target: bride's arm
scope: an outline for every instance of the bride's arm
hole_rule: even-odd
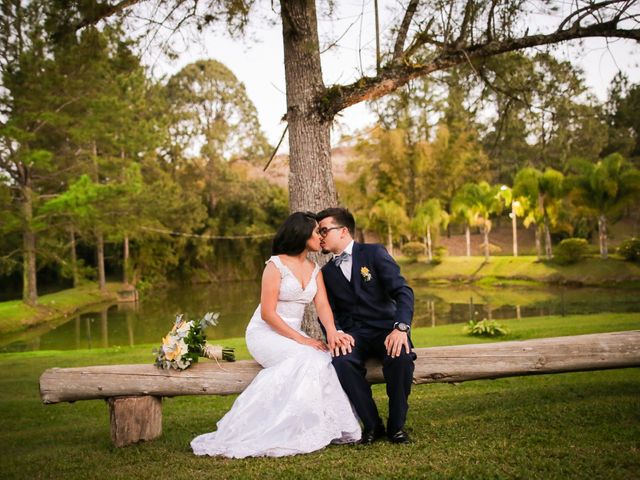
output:
[[[325,329],[330,351],[334,354],[346,353],[351,352],[351,348],[354,344],[354,339],[349,335],[336,329],[332,310],[328,300],[326,289],[321,270],[316,277],[317,288],[317,292],[314,298],[314,302],[319,319]]]
[[[270,261],[264,269],[262,280],[261,295],[261,318],[279,334],[302,344],[308,345],[319,350],[326,350],[326,346],[323,342],[302,335],[283,321],[276,311],[281,281],[280,273],[275,265]]]

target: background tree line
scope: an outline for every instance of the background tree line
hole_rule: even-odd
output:
[[[607,252],[607,226],[625,216],[638,223],[640,144],[640,84],[631,84],[622,73],[613,78],[607,101],[601,103],[588,91],[581,72],[569,63],[556,60],[548,53],[531,56],[517,52],[487,62],[453,68],[440,75],[418,80],[370,105],[379,118],[376,126],[350,140],[357,156],[347,167],[354,179],[337,183],[340,200],[354,209],[362,226],[377,233],[390,249],[413,238],[424,242],[426,251],[429,237],[443,227],[456,227],[469,238],[470,228],[478,228],[485,236],[485,249],[488,256],[491,219],[507,213],[518,216],[525,226],[535,225],[538,256],[552,257],[552,241],[572,236],[590,239],[598,236],[603,257]]]
[[[37,299],[37,273],[52,273],[79,282],[84,277],[95,278],[103,289],[108,272],[123,272],[124,280],[138,284],[172,278],[206,280],[255,274],[269,244],[263,235],[271,233],[289,209],[287,192],[264,181],[248,179],[243,165],[264,162],[269,149],[243,87],[226,67],[214,61],[197,61],[169,79],[153,79],[140,62],[138,44],[127,35],[120,15],[98,28],[93,23],[118,11],[75,9],[75,2],[2,2],[3,26],[0,30],[2,81],[2,118],[0,126],[0,262],[1,274],[15,282],[21,273],[24,299],[32,304]],[[362,227],[382,232],[391,244],[414,234],[429,240],[433,218],[444,217],[435,202],[441,204],[452,222],[470,226],[469,215],[455,198],[465,192],[488,199],[484,184],[466,188],[470,180],[513,185],[522,168],[551,168],[566,175],[575,156],[593,165],[613,152],[638,162],[637,85],[629,85],[622,76],[615,81],[609,103],[600,106],[590,98],[576,70],[546,54],[527,55],[513,51],[496,59],[489,55],[452,63],[448,71],[420,78],[400,72],[401,82],[372,106],[379,114],[379,126],[358,140],[360,159],[351,166],[355,182],[339,187],[342,202],[357,212]],[[335,100],[343,109],[362,93],[346,89]],[[292,147],[292,169],[299,171],[302,150]],[[324,201],[299,190],[297,204]],[[545,236],[556,227],[550,214],[535,220],[546,225]],[[329,188],[323,168],[311,168],[323,177],[312,188]],[[322,134],[313,154],[323,154],[329,136]],[[483,228],[489,233],[491,208],[478,216],[485,219]],[[308,112],[326,130],[327,118]],[[415,55],[421,45],[411,44],[405,53]],[[405,217],[413,219],[412,230],[403,230]],[[296,123],[309,125],[303,114]],[[584,220],[586,230],[595,222]],[[407,31],[397,33],[406,41]]]
[[[117,24],[83,29],[81,33],[54,39],[48,21],[55,12],[51,2],[3,2],[4,27],[1,34],[2,118],[0,129],[0,273],[3,285],[19,282],[17,275],[22,274],[23,297],[29,304],[37,301],[37,275],[66,278],[76,286],[83,278],[95,278],[103,289],[108,272],[136,284],[173,278],[209,280],[253,274],[269,242],[263,235],[272,232],[288,212],[288,198],[285,190],[261,180],[247,180],[243,163],[265,163],[269,148],[245,89],[229,69],[214,60],[192,63],[170,78],[154,79],[141,64],[137,46]]]

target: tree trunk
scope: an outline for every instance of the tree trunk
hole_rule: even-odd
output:
[[[552,251],[552,246],[551,241],[550,230],[547,217],[544,221],[545,243],[545,249],[546,259],[551,260],[553,256]]]
[[[513,251],[513,256],[516,257],[518,256],[518,251],[517,228],[517,218],[515,210],[515,208],[512,201],[512,213],[511,211],[512,219],[512,229]]]
[[[100,290],[103,291],[106,289],[105,264],[104,259],[104,240],[103,233],[100,231],[96,233],[97,262],[98,266],[98,281]]]
[[[541,259],[541,233],[540,228],[537,224],[535,227],[535,244],[536,248],[537,260],[540,261]]]
[[[393,247],[392,233],[391,226],[392,225],[388,224],[387,231],[387,247],[389,252],[391,256],[394,256]]]
[[[103,348],[108,348],[109,344],[108,323],[108,312],[105,307],[100,313],[101,338],[101,344]]]
[[[432,242],[431,231],[430,226],[427,226],[427,249],[428,259],[430,263],[433,259],[432,254]]]
[[[602,258],[607,260],[608,256],[608,246],[607,231],[606,218],[603,214],[598,217],[598,227],[599,235],[600,253]]]
[[[485,221],[485,225],[483,225],[484,248],[485,257],[485,261],[489,260],[490,253],[489,248],[489,229]]]
[[[36,304],[38,296],[37,291],[36,260],[36,238],[32,223],[33,217],[33,193],[30,183],[30,179],[26,178],[26,184],[21,188],[22,196],[23,238],[23,301],[27,304],[32,306]]]
[[[73,227],[71,227],[69,232],[70,236],[70,249],[71,263],[73,282],[73,286],[76,287],[79,285],[79,275],[77,261],[76,242],[75,231]]]
[[[322,77],[315,2],[311,0],[281,0],[281,10],[287,105],[286,119],[288,124],[289,140],[289,199],[291,211],[317,211],[338,205],[331,167],[330,148],[330,133],[331,119],[323,120],[318,112],[316,100],[325,90]],[[302,329],[315,339],[322,335],[312,304],[305,312]],[[317,254],[312,258],[322,266],[326,263],[328,257]]]
[[[162,432],[162,398],[153,396],[127,396],[123,397],[112,397],[108,399],[110,415],[111,435],[111,440],[116,447],[121,447],[142,441],[148,441],[159,437]]]
[[[314,211],[337,205],[337,199],[331,167],[330,148],[330,133],[331,119],[323,120],[319,115],[316,100],[325,92],[320,60],[315,0],[281,0],[281,15],[283,23],[283,37],[287,106],[286,118],[289,126],[289,142],[290,160],[289,187],[291,211],[309,210]]]
[[[123,283],[126,284],[128,283],[129,255],[129,239],[127,234],[125,234],[124,239],[123,263]]]
[[[513,376],[634,367],[640,366],[640,330],[503,342],[422,348],[413,349],[417,356],[415,364],[414,383],[448,383]],[[163,370],[151,364],[94,366],[47,369],[40,377],[40,395],[44,404],[135,395],[169,396],[192,395],[227,395],[241,393],[262,369],[258,362],[246,360],[219,365],[212,361],[204,360],[183,371]],[[370,359],[367,363],[367,380],[371,383],[384,383],[380,360]]]
[[[466,248],[466,256],[469,257],[471,256],[471,249],[470,228],[468,222],[465,226],[465,230]]]

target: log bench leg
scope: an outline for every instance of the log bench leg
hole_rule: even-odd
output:
[[[124,397],[111,397],[107,399],[109,405],[110,415],[111,438],[113,443],[116,447],[121,447],[141,441],[153,440],[162,434],[162,398],[153,396],[126,396]]]

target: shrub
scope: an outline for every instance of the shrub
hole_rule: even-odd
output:
[[[408,257],[409,261],[413,262],[417,261],[418,256],[425,253],[424,244],[417,242],[409,242],[403,245],[402,250],[403,254]]]
[[[448,255],[448,251],[446,247],[442,246],[438,246],[433,249],[433,257],[431,261],[431,265],[438,265],[442,263],[443,256],[444,257]]]
[[[484,320],[478,321],[470,320],[464,328],[465,333],[472,336],[476,336],[491,337],[507,335],[508,331],[507,329],[493,320],[482,319]]]
[[[568,238],[561,241],[554,251],[554,261],[559,264],[566,265],[576,263],[583,259],[585,255],[587,255],[589,248],[588,242],[584,239],[578,238]]]
[[[434,250],[434,256],[440,258],[441,258],[448,255],[448,251],[447,247],[443,246],[436,246]]]
[[[618,252],[625,260],[630,261],[640,261],[640,238],[632,238],[626,240],[622,242],[618,248]]]

